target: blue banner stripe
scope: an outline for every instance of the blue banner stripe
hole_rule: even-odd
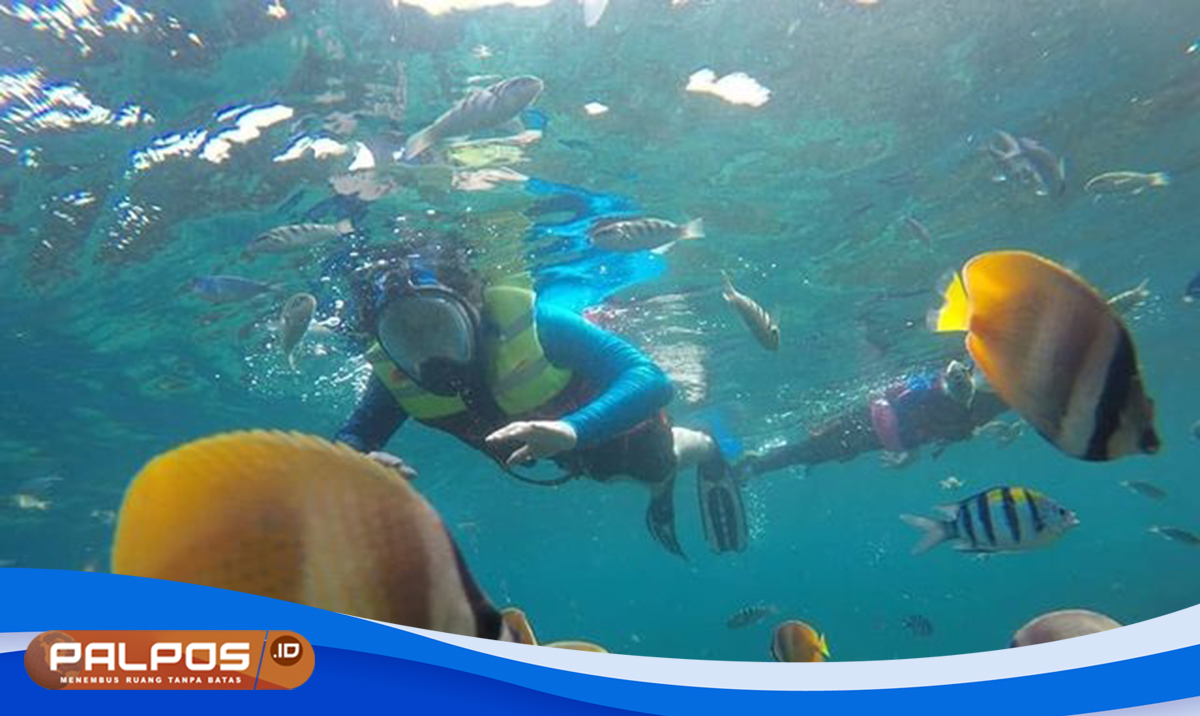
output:
[[[397,707],[455,704],[445,710],[455,713],[468,697],[477,708],[490,703],[526,713],[586,712],[589,705],[652,713],[699,713],[807,709],[824,709],[841,713],[905,713],[929,710],[931,704],[971,703],[971,716],[1087,713],[1200,696],[1200,646],[1070,671],[956,685],[853,691],[746,691],[653,684],[583,674],[514,661],[461,648],[412,633],[290,603],[185,584],[85,573],[11,569],[0,571],[0,592],[12,597],[0,620],[0,632],[22,632],[55,629],[292,629],[306,636],[319,650],[315,676],[297,692],[310,694],[308,705],[327,703],[329,708],[344,708],[345,700],[367,695],[396,701]],[[0,655],[4,683],[18,687],[8,693],[34,695],[41,690],[25,676],[21,652]],[[104,697],[89,691],[88,698]]]

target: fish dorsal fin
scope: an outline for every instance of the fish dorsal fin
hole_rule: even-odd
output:
[[[930,329],[936,332],[945,332],[964,331],[968,329],[970,320],[970,306],[961,275],[957,272],[953,272],[944,277],[941,284],[943,288],[938,292],[942,295],[944,303],[942,307],[931,312],[928,321]]]

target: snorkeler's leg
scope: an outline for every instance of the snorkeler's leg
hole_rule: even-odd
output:
[[[677,474],[673,471],[662,480],[650,484],[651,500],[646,515],[646,525],[652,536],[671,553],[686,558],[680,545],[676,534],[674,502],[674,487]]]
[[[682,468],[697,464],[697,484],[699,503],[706,538],[713,552],[745,551],[748,541],[748,528],[739,483],[711,437],[705,433],[676,427],[672,432],[677,465]]]
[[[796,465],[812,466],[831,461],[845,462],[862,453],[879,450],[883,447],[874,431],[868,409],[844,412],[823,424],[799,441],[771,449],[761,453],[750,455],[738,465],[739,475],[744,479]]]

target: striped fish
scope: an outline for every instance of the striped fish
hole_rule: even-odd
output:
[[[539,97],[544,88],[543,80],[532,76],[518,76],[503,80],[486,88],[475,88],[428,126],[411,135],[406,142],[401,157],[401,162],[410,162],[439,142],[451,137],[468,135],[485,130],[496,128],[513,120]]]
[[[681,225],[670,221],[654,218],[642,218],[640,219],[611,221],[593,226],[590,232],[590,237],[594,246],[603,249],[616,252],[633,252],[658,249],[680,240],[690,240],[704,238],[703,219],[696,219]]]
[[[998,395],[1059,449],[1068,454],[1088,461],[1105,461],[1136,453],[1157,453],[1161,443],[1154,426],[1154,408],[1143,387],[1135,348],[1128,330],[1102,296],[1078,276],[1045,258],[1024,251],[998,251],[981,254],[968,261],[944,292],[945,306],[930,317],[935,331],[967,331],[966,348]]]
[[[912,549],[914,554],[923,553],[943,542],[951,542],[958,551],[977,553],[992,553],[1026,551],[1049,544],[1080,523],[1075,514],[1039,492],[1025,488],[1008,486],[992,488],[956,503],[935,507],[945,518],[938,520],[906,514],[900,516],[904,522],[925,532],[923,539]]]
[[[767,617],[778,613],[778,607],[772,604],[752,604],[744,607],[736,611],[727,621],[727,627],[730,629],[740,629],[757,624]]]
[[[251,258],[263,254],[282,254],[307,248],[351,233],[355,230],[350,219],[344,219],[334,224],[302,223],[277,227],[258,235],[248,243],[244,252],[244,258]]]
[[[728,304],[733,307],[758,341],[764,348],[770,351],[778,351],[780,344],[780,328],[777,320],[773,317],[755,301],[736,290],[729,275],[723,272],[723,297]]]
[[[827,661],[832,657],[825,636],[816,631],[811,625],[799,620],[788,620],[777,626],[773,635],[771,647],[771,656],[775,661],[789,663],[818,663]]]

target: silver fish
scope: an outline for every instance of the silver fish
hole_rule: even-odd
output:
[[[1193,547],[1200,546],[1200,537],[1193,532],[1185,529],[1174,527],[1156,525],[1149,528],[1149,531],[1159,535],[1170,541],[1175,541]]]
[[[538,98],[544,88],[543,80],[533,76],[518,76],[503,80],[486,88],[472,90],[432,123],[409,137],[401,155],[401,162],[410,162],[439,142],[450,137],[467,135],[502,125],[514,119]]]
[[[1167,495],[1166,491],[1159,487],[1151,483],[1144,481],[1135,480],[1131,481],[1122,481],[1119,484],[1135,493],[1152,499],[1159,500],[1165,499]]]
[[[1102,194],[1115,194],[1126,193],[1137,195],[1149,188],[1164,187],[1171,185],[1170,176],[1165,172],[1144,173],[1129,171],[1114,171],[1100,174],[1089,180],[1085,186],[1085,190],[1091,193]]]
[[[780,328],[777,320],[773,317],[755,301],[736,290],[729,275],[723,272],[723,297],[727,303],[733,307],[761,345],[769,351],[778,351],[780,344]]]
[[[654,218],[610,221],[592,226],[590,237],[594,246],[606,250],[618,252],[633,252],[658,249],[669,245],[679,240],[691,240],[704,238],[703,219],[696,219],[680,225],[670,221]]]
[[[256,281],[235,276],[222,275],[194,277],[190,286],[191,290],[201,298],[212,303],[223,304],[244,301],[254,298],[262,294],[277,291],[276,287]]]
[[[996,130],[994,138],[986,149],[998,165],[999,173],[992,178],[997,181],[1014,180],[1034,183],[1037,187],[1037,193],[1042,196],[1061,196],[1066,190],[1065,162],[1035,140],[1026,137],[1018,138],[1001,130]]]
[[[915,218],[907,215],[903,220],[913,238],[920,242],[928,249],[933,249],[933,242],[931,234],[925,225]]]
[[[594,27],[600,20],[606,11],[609,0],[579,0],[583,6],[584,22],[585,26],[589,28]]]
[[[348,218],[333,224],[302,223],[277,227],[258,235],[250,241],[243,254],[248,257],[252,257],[263,254],[281,254],[299,250],[352,233],[354,229],[352,222]]]
[[[316,299],[309,293],[299,293],[289,298],[282,310],[280,318],[280,346],[290,368],[295,371],[295,351],[311,326],[317,303]]]
[[[735,612],[727,621],[727,627],[730,629],[739,629],[756,624],[760,622],[767,617],[778,613],[778,607],[770,604],[757,604],[744,607]]]
[[[1019,421],[1009,422],[997,419],[978,427],[974,431],[974,436],[986,436],[995,439],[1001,447],[1008,447],[1023,434],[1023,423]]]
[[[1144,279],[1138,286],[1115,295],[1108,300],[1109,305],[1118,312],[1125,313],[1135,308],[1152,296],[1151,292],[1147,288],[1149,279]]]

